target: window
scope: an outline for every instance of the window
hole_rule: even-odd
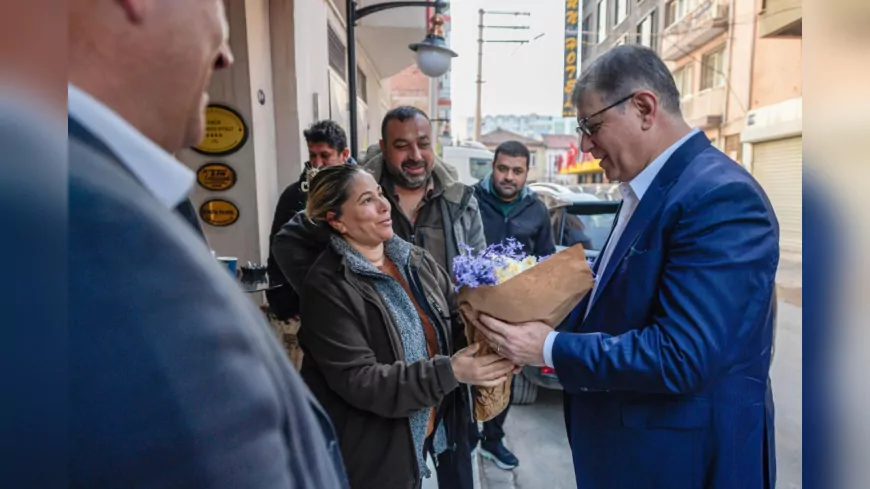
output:
[[[731,135],[725,137],[724,144],[724,152],[731,158],[736,162],[742,164],[742,144],[740,140],[740,135]]]
[[[600,43],[604,41],[607,36],[607,6],[608,0],[602,0],[598,3],[597,14],[597,21],[596,30],[597,42]]]
[[[636,35],[637,43],[653,49],[656,48],[655,44],[656,28],[655,24],[656,18],[656,14],[654,10],[644,19],[638,25]]]
[[[340,76],[342,80],[346,80],[347,67],[346,56],[346,48],[336,33],[331,26],[328,26],[328,58],[329,66]]]
[[[488,159],[470,157],[470,173],[472,177],[481,180],[483,179],[490,173],[492,161]]]
[[[620,24],[627,18],[629,10],[629,0],[615,0],[615,20],[614,24],[615,26]]]
[[[593,43],[593,30],[592,15],[591,13],[585,17],[582,24],[582,30],[580,38],[581,42],[581,63],[589,59],[589,52]]]
[[[530,154],[529,168],[535,168],[536,166],[536,153],[532,151]]]
[[[724,64],[724,48],[719,48],[714,51],[703,56],[702,61],[702,69],[700,90],[705,90],[723,86],[725,85],[725,79],[723,74]]]
[[[615,46],[619,46],[623,45],[628,44],[628,37],[627,35],[623,35],[618,39],[614,45]]]
[[[673,74],[676,85],[682,100],[690,96],[694,93],[693,88],[693,82],[694,72],[692,64],[689,64],[676,71]]]
[[[672,0],[666,4],[666,10],[665,17],[666,15],[665,23],[665,27],[668,27],[675,23],[679,18],[677,12],[678,4],[678,0]]]
[[[357,77],[356,81],[357,95],[362,101],[367,103],[367,79],[363,71],[358,68],[357,71]]]

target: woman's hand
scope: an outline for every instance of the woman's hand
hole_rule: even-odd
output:
[[[484,387],[495,387],[505,382],[513,374],[515,367],[513,363],[496,354],[474,357],[480,348],[481,343],[475,343],[451,356],[451,362],[455,378],[459,382]]]

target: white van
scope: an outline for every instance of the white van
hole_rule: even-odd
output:
[[[442,149],[442,158],[444,162],[456,169],[460,182],[469,185],[473,185],[483,178],[491,171],[491,167],[494,157],[494,153],[481,144],[473,142],[467,142],[460,146],[444,146]]]

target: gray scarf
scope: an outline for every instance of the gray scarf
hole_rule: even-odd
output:
[[[350,269],[355,273],[372,278],[373,287],[383,300],[390,315],[398,326],[406,365],[417,361],[429,359],[427,343],[422,322],[412,301],[401,284],[390,276],[382,272],[353,248],[343,239],[334,235],[331,239],[331,246],[339,254],[344,257]],[[428,478],[431,474],[426,464],[423,448],[432,410],[427,408],[414,412],[409,419],[418,465],[422,476]],[[408,274],[412,245],[396,236],[385,242],[385,254],[396,266],[407,283],[411,284]],[[436,455],[442,453],[446,448],[446,432],[442,422],[435,429],[433,447]],[[440,343],[441,332],[435,327]]]

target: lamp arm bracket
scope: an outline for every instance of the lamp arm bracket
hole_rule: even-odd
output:
[[[385,2],[369,5],[356,10],[354,17],[357,21],[371,14],[390,9],[405,7],[433,7],[436,9],[436,13],[440,11],[440,9],[446,6],[448,2],[438,1],[398,1],[396,2]]]

